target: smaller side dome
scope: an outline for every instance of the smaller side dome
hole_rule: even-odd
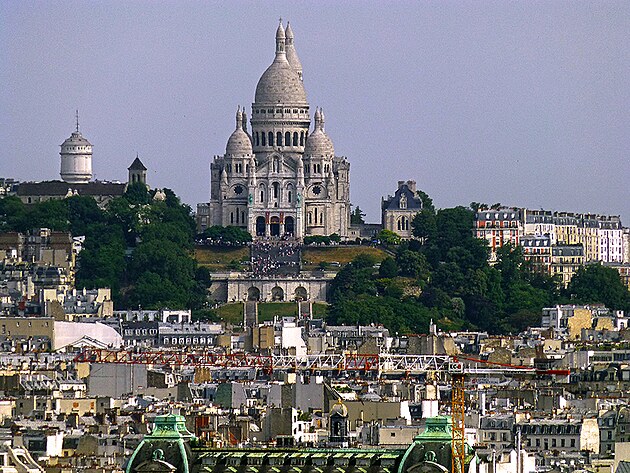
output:
[[[226,155],[248,155],[252,154],[252,145],[250,137],[243,129],[243,114],[239,105],[236,116],[236,128],[229,138],[227,143],[226,150]]]
[[[304,153],[305,156],[334,156],[334,146],[332,141],[324,131],[324,116],[322,110],[317,108],[315,115],[315,129],[313,133],[308,136],[305,146]]]
[[[348,410],[347,406],[343,403],[341,399],[338,399],[337,403],[336,403],[331,407],[330,412],[330,416],[337,415],[335,416],[347,417],[348,415]]]
[[[162,189],[157,189],[153,197],[153,200],[158,201],[165,201],[166,199],[166,195]]]

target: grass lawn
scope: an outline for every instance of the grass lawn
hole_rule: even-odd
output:
[[[293,302],[274,302],[272,303],[258,303],[258,317],[259,323],[273,320],[274,316],[287,317],[292,317],[297,316],[298,305]],[[221,319],[234,325],[242,325],[243,319],[243,303],[228,303],[216,309],[216,313]],[[323,303],[313,303],[313,314],[314,318],[325,318],[328,311],[328,305]]]
[[[260,323],[273,320],[274,316],[278,316],[282,317],[289,316],[297,316],[297,311],[298,307],[296,303],[288,302],[277,302],[273,303],[258,303],[258,319]]]
[[[206,267],[211,271],[221,271],[229,269],[228,267],[232,261],[237,261],[237,262],[249,260],[249,248],[247,247],[234,248],[226,247],[198,246],[195,249],[195,258],[200,266]]]
[[[368,246],[330,246],[316,247],[310,246],[304,247],[302,255],[304,269],[318,269],[321,262],[330,263],[338,263],[342,266],[351,261],[360,254],[368,254],[374,256],[379,263],[389,255],[382,249]],[[335,265],[328,268],[335,269]]]
[[[223,320],[234,325],[243,325],[243,307],[244,307],[242,303],[229,303],[231,304],[226,304],[216,309],[217,315]]]

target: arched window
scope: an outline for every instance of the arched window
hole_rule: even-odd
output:
[[[239,221],[239,212],[237,208],[236,213],[236,222],[238,225]]]
[[[260,191],[260,202],[264,202],[264,191],[262,188]]]
[[[287,131],[286,133],[285,131],[285,142],[284,140],[285,146],[290,146],[291,144],[291,133]]]
[[[304,146],[304,133],[303,130],[300,134],[300,146]]]
[[[273,191],[273,198],[278,198],[279,190],[279,184],[276,182],[275,181],[272,185]]]
[[[266,134],[263,132],[261,132],[261,138],[262,146],[266,146]]]
[[[244,223],[245,223],[245,211],[241,211],[241,222]]]
[[[281,132],[277,132],[276,135],[276,142],[277,146],[282,146],[282,134]]]
[[[274,146],[274,135],[272,131],[268,132],[268,138],[269,146]]]
[[[255,145],[258,146],[259,146],[259,133],[257,132],[255,132]]]
[[[298,137],[298,133],[296,132],[294,132],[293,135],[293,146],[298,146],[299,139]]]
[[[232,211],[230,214],[230,223],[233,224],[234,222],[234,214]]]
[[[287,194],[288,202],[291,203],[292,201],[292,191],[289,190]]]
[[[308,223],[311,224],[312,224],[312,212],[308,212]]]

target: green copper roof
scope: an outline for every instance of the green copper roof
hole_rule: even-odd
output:
[[[452,437],[451,424],[451,418],[448,416],[436,416],[438,417],[427,418],[425,431],[416,436],[413,440],[421,443],[424,442],[434,442],[438,441],[451,442]]]
[[[152,433],[146,438],[159,439],[171,438],[178,439],[176,438],[190,439],[195,436],[190,432],[188,430],[185,424],[185,419],[182,415],[169,414],[165,415],[156,416],[154,423],[155,423],[155,427]]]
[[[133,453],[127,465],[127,473],[132,473],[136,467],[144,461],[152,457],[157,459],[156,452],[159,452],[160,460],[167,451],[167,460],[170,463],[176,462],[178,466],[178,473],[189,473],[189,465],[190,459],[188,453],[190,450],[187,444],[188,441],[196,438],[186,427],[184,417],[180,415],[169,414],[157,416],[154,421],[155,426],[151,434],[147,435]]]

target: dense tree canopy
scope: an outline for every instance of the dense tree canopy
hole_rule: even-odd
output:
[[[486,204],[471,203],[472,208],[460,207],[436,210],[429,196],[419,191],[424,206],[412,221],[413,234],[418,239],[403,242],[398,246],[395,256],[384,260],[378,270],[366,261],[353,262],[342,268],[333,282],[333,295],[330,313],[333,323],[382,323],[395,331],[425,332],[431,317],[444,329],[462,328],[487,330],[492,333],[515,333],[540,323],[541,308],[563,303],[602,303],[611,308],[630,309],[630,293],[623,285],[616,270],[596,265],[581,268],[565,292],[559,286],[559,281],[545,274],[534,272],[524,259],[521,247],[506,245],[497,251],[497,263],[492,266],[488,264],[489,251],[485,241],[473,237],[474,210]]]
[[[252,237],[250,233],[238,227],[232,226],[213,226],[206,229],[199,237],[203,240],[208,240],[217,245],[236,246],[243,246],[252,241]]]
[[[614,269],[605,267],[600,264],[593,264],[580,268],[567,287],[567,292],[573,300],[582,303],[602,303],[612,309],[630,311],[630,292],[623,284],[618,272]]]
[[[207,287],[210,283],[208,271],[197,266],[192,253],[195,234],[195,226],[189,207],[182,204],[172,191],[165,189],[166,199],[156,200],[143,183],[130,184],[123,197],[113,199],[104,210],[99,208],[95,200],[89,197],[75,196],[61,200],[53,200],[26,206],[16,197],[0,198],[0,231],[26,232],[41,227],[70,232],[75,236],[86,236],[83,248],[78,258],[77,287],[110,287],[117,307],[169,308],[202,308],[206,302]]]

